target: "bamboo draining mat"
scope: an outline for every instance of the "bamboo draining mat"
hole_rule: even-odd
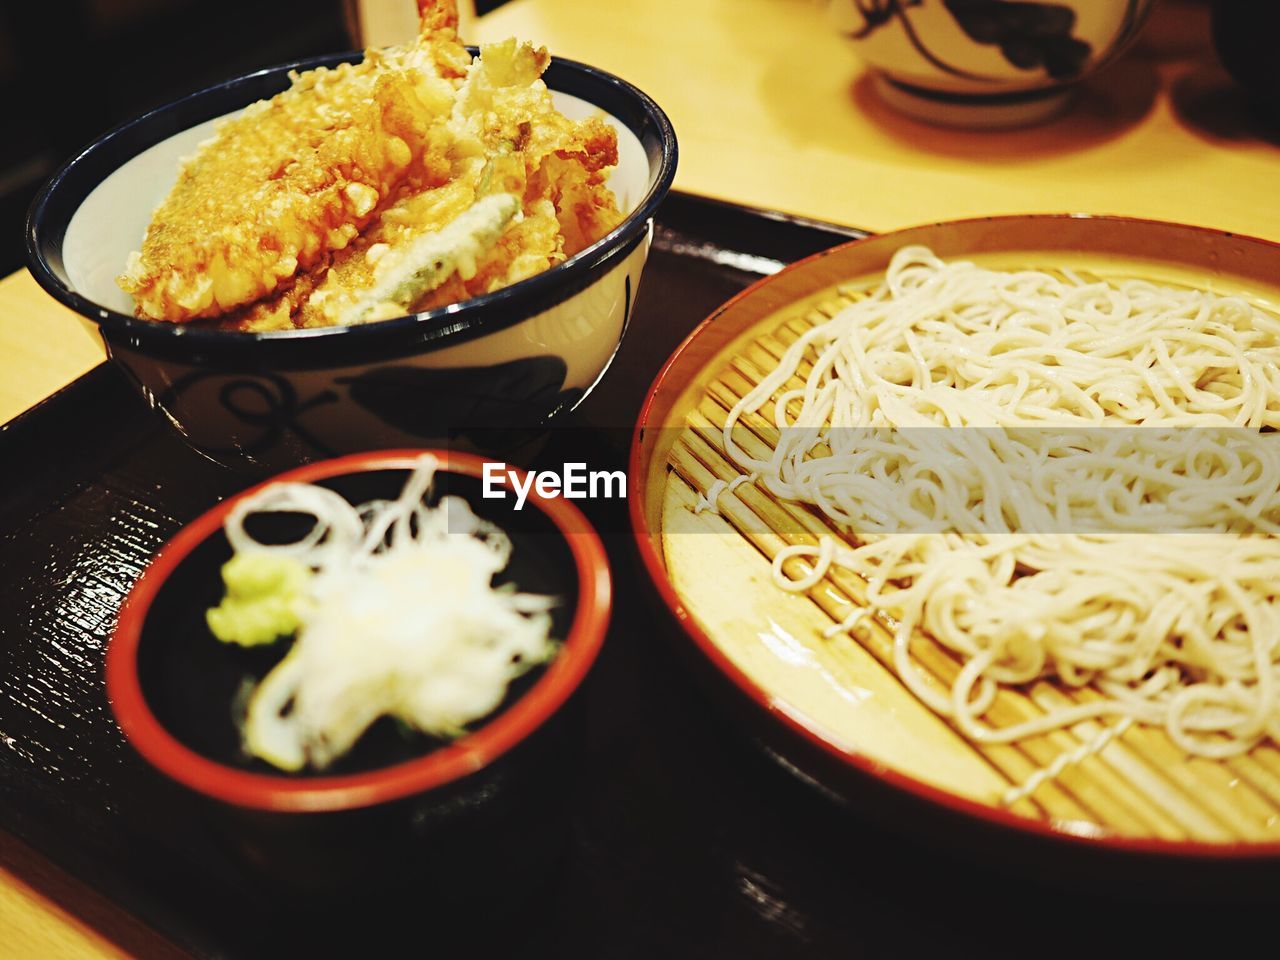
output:
[[[789,543],[816,543],[820,535],[842,536],[837,527],[809,508],[772,497],[760,484],[744,483],[717,496],[718,512],[693,510],[717,480],[731,481],[742,473],[724,452],[721,432],[729,409],[771,370],[791,341],[859,296],[857,287],[842,286],[797,308],[779,310],[707,362],[670,453],[661,510],[663,556],[672,585],[689,613],[727,657],[782,709],[833,743],[950,792],[997,807],[1004,792],[1064,755],[1095,741],[1104,726],[1096,720],[1008,745],[974,745],[912,697],[893,671],[891,625],[867,616],[855,630],[824,639],[823,631],[840,623],[865,600],[865,580],[836,569],[804,596],[785,593],[772,584],[769,567],[776,552]],[[1187,756],[1162,730],[1134,725],[1093,755],[1071,765],[1010,808],[1014,813],[1067,825],[1072,830],[1160,840],[1234,844],[1280,842],[1280,749],[1264,743],[1242,757],[1219,761]],[[1007,726],[1098,694],[1042,681],[1025,688],[1002,688],[986,718],[993,726]],[[957,658],[922,633],[911,644],[915,662],[942,690],[961,668]],[[735,438],[752,456],[765,456],[776,439],[772,403],[743,418]],[[788,574],[799,577],[811,569],[799,558],[789,561]],[[780,390],[801,386],[808,363]]]

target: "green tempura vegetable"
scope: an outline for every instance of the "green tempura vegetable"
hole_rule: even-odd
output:
[[[340,323],[347,325],[398,316],[408,310],[414,302],[440,285],[456,272],[466,280],[475,275],[477,260],[496,243],[507,226],[521,211],[521,199],[507,192],[484,196],[438,231],[425,234],[415,239],[397,262],[366,292],[340,316]]]
[[[294,559],[263,553],[246,553],[233,556],[220,570],[227,590],[221,604],[208,610],[206,616],[209,628],[218,640],[243,646],[254,646],[269,643],[279,637],[294,634],[300,625],[300,613],[305,597],[305,589],[312,575],[306,566]]]

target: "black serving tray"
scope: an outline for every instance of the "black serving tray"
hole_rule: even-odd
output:
[[[194,955],[220,957],[377,955],[394,950],[426,956],[693,957],[835,957],[1047,953],[1116,947],[1113,923],[1143,924],[1148,951],[1166,939],[1184,948],[1197,935],[1180,925],[1144,924],[1161,911],[1148,905],[1056,889],[1025,873],[1013,878],[913,840],[911,822],[888,832],[837,806],[766,759],[729,713],[715,709],[678,654],[681,641],[648,606],[627,533],[624,503],[604,500],[584,506],[607,541],[617,587],[614,619],[603,655],[584,690],[588,751],[577,780],[563,786],[570,827],[560,866],[518,890],[448,906],[416,897],[412,880],[392,878],[394,892],[360,902],[321,903],[252,885],[182,801],[127,748],[112,721],[102,686],[102,653],[122,598],[158,547],[181,525],[252,479],[197,455],[141,401],[113,366],[101,365],[0,432],[0,824]],[[603,382],[536,458],[548,464],[588,458],[594,467],[621,468],[640,401],[662,362],[696,324],[727,297],[783,264],[860,235],[859,231],[673,194],[661,209],[654,244],[624,346]],[[1091,921],[1106,911],[1111,940]]]

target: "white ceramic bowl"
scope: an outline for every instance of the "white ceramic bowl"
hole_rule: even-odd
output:
[[[367,449],[460,442],[480,448],[494,447],[495,427],[527,433],[574,407],[601,377],[621,342],[648,250],[654,212],[672,184],[677,154],[675,135],[664,113],[648,96],[615,76],[572,61],[555,59],[543,76],[560,110],[571,117],[602,113],[618,132],[619,162],[609,179],[626,219],[603,239],[554,268],[494,293],[419,314],[352,327],[244,333],[146,321],[133,316],[131,299],[115,285],[129,252],[138,248],[151,216],[176,179],[178,161],[209,135],[217,120],[286,88],[290,71],[360,59],[357,53],[274,67],[217,85],[151,112],[103,136],[55,174],[34,202],[28,222],[28,262],[38,282],[56,298],[97,324],[111,358],[194,447],[218,460],[254,463],[272,470],[307,460]]]
[[[1067,103],[1072,85],[1119,54],[1136,35],[1155,0],[1054,0],[1045,3],[1016,0],[829,0],[829,11],[838,28],[855,43],[858,54],[874,69],[873,80],[882,98],[901,111],[922,120],[946,125],[972,127],[1006,127],[1036,122],[1052,116]]]

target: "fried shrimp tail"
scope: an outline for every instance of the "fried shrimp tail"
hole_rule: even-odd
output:
[[[459,15],[456,0],[417,0],[417,4],[422,35],[429,35],[437,34],[441,31],[448,30],[456,31],[459,24]]]

